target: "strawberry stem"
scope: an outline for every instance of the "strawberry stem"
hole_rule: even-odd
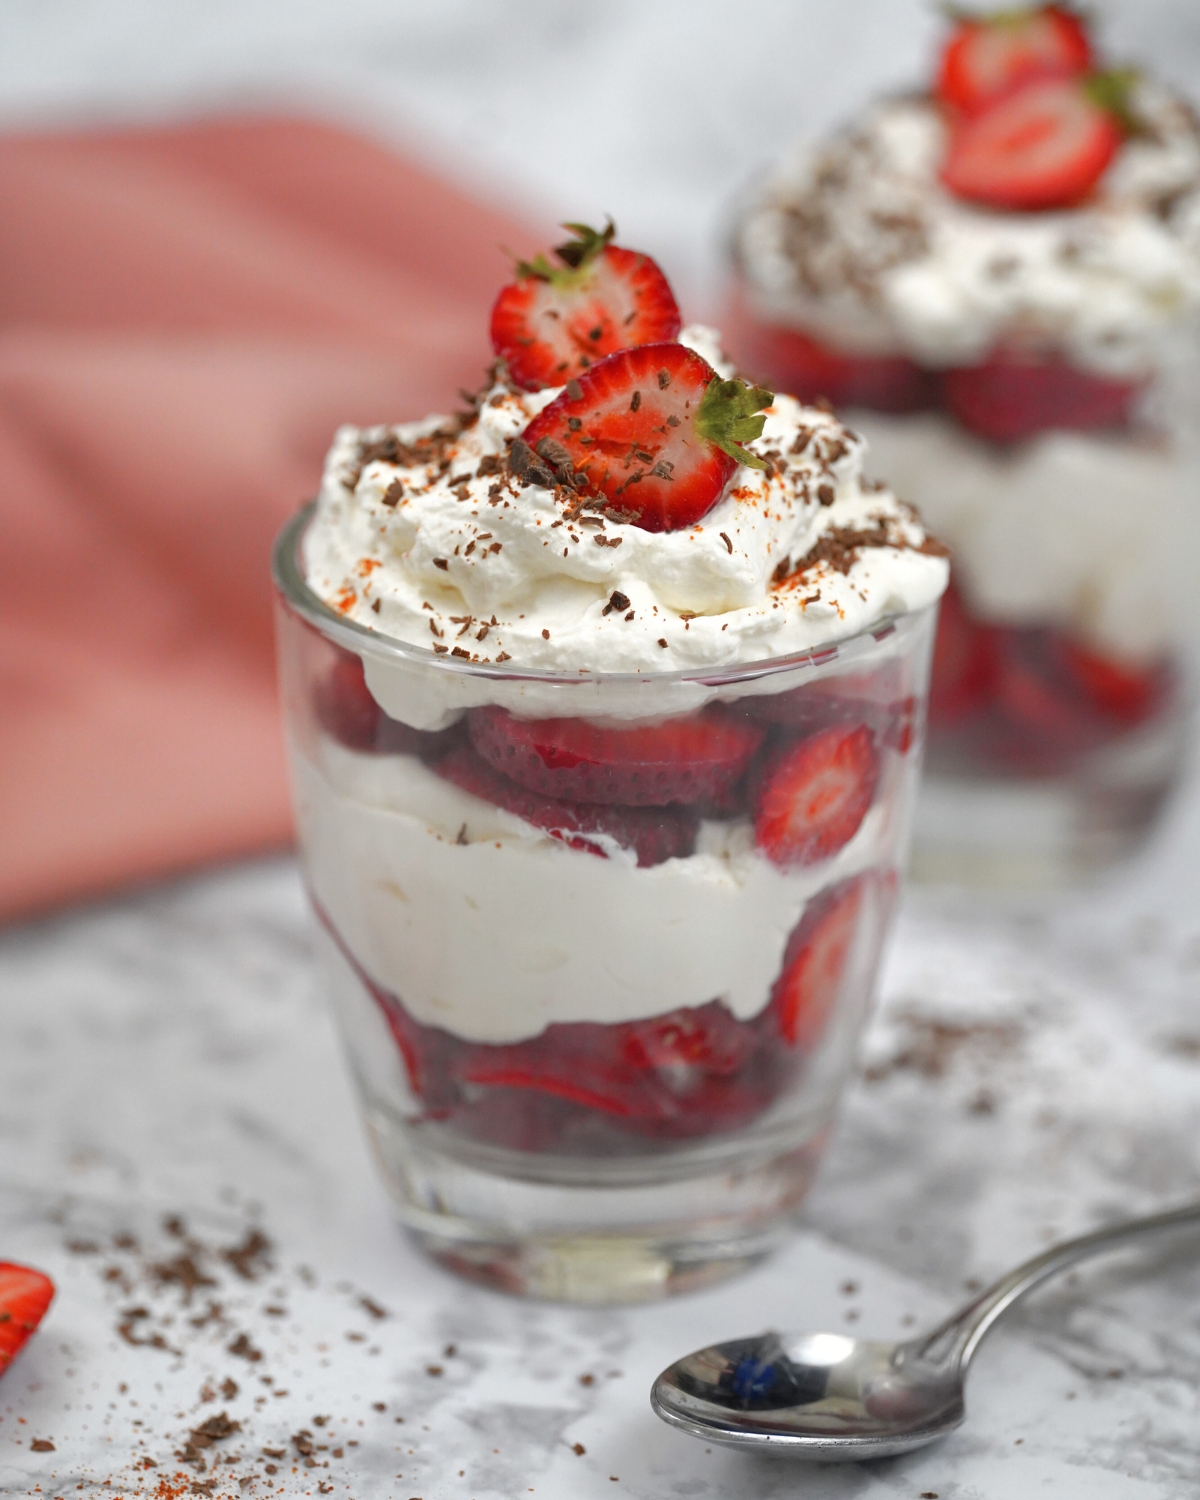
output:
[[[569,286],[596,259],[614,238],[616,232],[613,220],[609,217],[605,228],[600,232],[583,223],[564,223],[562,227],[573,232],[574,238],[555,248],[553,253],[564,263],[560,267],[552,266],[545,255],[539,253],[532,261],[517,260],[516,274],[519,279],[539,279],[561,286]]]
[[[1146,125],[1137,115],[1132,105],[1131,96],[1140,79],[1139,70],[1132,68],[1117,68],[1093,74],[1084,81],[1083,88],[1086,95],[1091,101],[1114,117],[1126,134],[1132,136],[1146,133]]]
[[[762,387],[751,387],[739,379],[724,380],[715,374],[706,389],[695,422],[697,433],[746,466],[761,469],[766,469],[766,461],[742,445],[761,436],[765,423],[765,416],[758,414],[774,402],[774,393]]]

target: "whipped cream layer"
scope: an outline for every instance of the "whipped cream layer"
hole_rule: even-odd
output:
[[[1145,82],[1136,88],[1132,106],[1145,131],[1127,140],[1087,203],[1072,209],[1033,213],[998,212],[956,198],[937,177],[946,147],[945,121],[933,101],[915,97],[882,102],[836,138],[818,147],[797,148],[774,172],[741,222],[736,246],[753,312],[769,321],[801,328],[843,349],[862,354],[903,353],[933,368],[979,363],[1000,341],[1059,351],[1080,367],[1119,377],[1144,375],[1154,369],[1168,335],[1200,319],[1200,126],[1186,104]]]
[[[303,542],[307,583],[330,607],[372,631],[422,649],[410,662],[367,660],[367,682],[388,713],[420,727],[436,728],[472,702],[508,701],[499,685],[452,671],[459,663],[576,675],[599,673],[667,674],[782,658],[858,634],[886,618],[929,606],[944,589],[948,566],[912,511],[887,490],[862,482],[863,442],[833,417],[780,394],[768,410],[762,436],[749,445],[769,462],[765,471],[739,466],[714,509],[686,530],[655,533],[612,519],[567,489],[521,483],[507,468],[508,445],[559,391],[522,392],[500,382],[480,400],[477,415],[464,419],[437,418],[388,429],[341,428],[328,458],[314,519]],[[730,373],[710,330],[692,328],[681,339],[724,373]],[[527,712],[547,711],[533,688],[525,690]],[[431,675],[424,654],[445,670]]]
[[[1194,501],[1200,490],[1200,466],[1165,438],[1051,431],[1007,450],[979,440],[939,413],[896,417],[861,410],[850,417],[870,437],[870,456],[903,492],[919,495],[924,515],[950,546],[973,607],[988,618],[1001,623],[1065,626],[1117,658],[1148,659],[1170,647],[1177,637],[1188,571],[1200,540]]]
[[[477,1042],[504,1043],[535,1036],[553,1022],[619,1023],[719,1000],[738,1018],[747,1021],[767,1005],[789,935],[817,891],[875,864],[894,862],[906,800],[896,789],[906,772],[903,758],[888,751],[875,805],[850,843],[823,864],[783,871],[756,850],[749,822],[703,824],[695,854],[643,869],[623,850],[608,859],[569,849],[523,820],[444,781],[413,756],[365,756],[324,740],[313,758],[294,745],[293,772],[298,818],[313,894],[359,966],[418,1020]]]

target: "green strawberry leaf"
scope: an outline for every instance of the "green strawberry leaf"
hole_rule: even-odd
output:
[[[707,387],[698,412],[695,424],[697,433],[746,466],[765,470],[766,461],[742,445],[761,436],[765,423],[762,411],[774,402],[774,393],[762,387],[751,387],[739,379],[724,380],[715,374]]]
[[[1092,74],[1083,83],[1084,92],[1092,102],[1112,115],[1128,136],[1147,134],[1147,127],[1137,114],[1132,103],[1132,94],[1141,77],[1137,69],[1131,68],[1118,68]]]
[[[616,229],[610,216],[602,232],[580,223],[564,223],[562,227],[573,232],[574,238],[555,248],[554,253],[563,264],[555,267],[540,253],[531,261],[517,260],[516,274],[519,279],[537,278],[561,286],[567,286],[579,279],[580,275],[614,238]]]

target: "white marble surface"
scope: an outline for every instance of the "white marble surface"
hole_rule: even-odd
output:
[[[939,1496],[946,1500],[1017,1500],[1046,1488],[1071,1500],[1185,1500],[1200,1489],[1200,1243],[1194,1234],[1113,1258],[1039,1295],[987,1344],[971,1379],[968,1426],[924,1455],[858,1467],[802,1470],[714,1450],[662,1427],[647,1407],[649,1380],[668,1359],[702,1342],[775,1323],[898,1335],[1054,1237],[1200,1192],[1200,918],[1194,898],[1200,795],[1194,790],[1145,861],[1090,896],[999,909],[923,890],[910,893],[864,1062],[797,1241],[770,1264],[731,1286],[653,1308],[609,1313],[526,1305],[457,1283],[419,1258],[393,1227],[358,1124],[345,1069],[310,964],[308,922],[295,869],[287,862],[244,867],[39,924],[0,938],[0,1252],[48,1268],[61,1289],[43,1330],[0,1385],[0,1493],[166,1495],[187,1431],[222,1409],[246,1429],[208,1451],[240,1454],[206,1494],[335,1494],[485,1500],[530,1493],[552,1500],[607,1496]],[[181,1253],[161,1221],[178,1213],[202,1246],[232,1246],[257,1222],[274,1242],[274,1269],[249,1282],[212,1254],[196,1260],[220,1284],[196,1288],[189,1308],[178,1283],[156,1284],[146,1268]],[[302,1467],[288,1436],[304,1429],[343,1452],[326,1470]],[[140,1306],[132,1335],[160,1334],[169,1349],[129,1345],[116,1330]],[[254,1364],[227,1351],[241,1331],[264,1356]],[[200,1399],[231,1375],[241,1388],[234,1398]],[[121,1233],[139,1237],[140,1253],[112,1248]],[[377,1320],[358,1301],[364,1293],[390,1313]],[[195,1328],[215,1298],[224,1312]]]
[[[393,1229],[356,1120],[347,1077],[313,980],[299,880],[287,862],[233,870],[0,936],[0,1254],[45,1265],[61,1287],[43,1331],[0,1384],[0,1493],[174,1497],[213,1477],[190,1468],[181,1490],[170,1481],[187,1430],[223,1409],[245,1429],[201,1454],[240,1453],[205,1493],[585,1500],[592,1496],[939,1497],[943,1500],[1183,1500],[1200,1492],[1200,1245],[1193,1236],[1113,1259],[1042,1294],[989,1342],[971,1379],[968,1426],[925,1455],[860,1468],[803,1470],[714,1451],[666,1429],[648,1411],[648,1382],[665,1361],[696,1344],[775,1322],[892,1334],[953,1304],[970,1278],[986,1279],[1055,1236],[1200,1192],[1200,904],[1200,781],[1195,776],[1168,834],[1139,866],[1087,898],[1003,910],[921,892],[908,900],[866,1060],[795,1245],[766,1267],[732,1286],[649,1310],[606,1314],[524,1306],[456,1283],[421,1261]],[[696,312],[719,292],[722,228],[733,193],[788,135],[823,128],[872,90],[912,81],[937,23],[921,0],[767,0],[737,8],[706,0],[444,0],[436,7],[410,0],[9,0],[0,55],[0,121],[11,127],[159,117],[216,107],[298,106],[332,112],[411,146],[483,190],[555,219],[613,212],[631,239],[664,259]],[[1200,94],[1200,9],[1184,0],[1111,0],[1100,8],[1113,43]],[[181,1252],[161,1220],[177,1213],[203,1246],[230,1246],[259,1221],[275,1243],[275,1269],[250,1282],[213,1254],[194,1257],[219,1285],[196,1287],[191,1305],[146,1269]],[[304,1428],[326,1447],[306,1469],[288,1436]],[[263,1356],[256,1364],[227,1352],[240,1331]],[[390,1312],[377,1320],[359,1303],[364,1293]],[[140,1252],[112,1247],[127,1232],[139,1236]]]

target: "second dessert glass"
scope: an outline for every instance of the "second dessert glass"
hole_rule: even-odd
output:
[[[509,1291],[589,1303],[649,1299],[741,1270],[777,1242],[811,1181],[871,1003],[913,812],[937,605],[879,623],[870,632],[801,655],[710,672],[555,674],[445,659],[365,629],[328,608],[305,583],[302,543],[311,508],[284,529],[275,554],[281,668],[304,871],[319,921],[323,961],[377,1155],[404,1222],[433,1255],[451,1268]],[[788,798],[822,796],[817,759],[860,788],[838,847],[799,847],[807,810]],[[688,786],[677,780],[681,736],[696,746]],[[673,745],[671,783],[654,757],[664,735]],[[621,796],[593,801],[600,780]]]

